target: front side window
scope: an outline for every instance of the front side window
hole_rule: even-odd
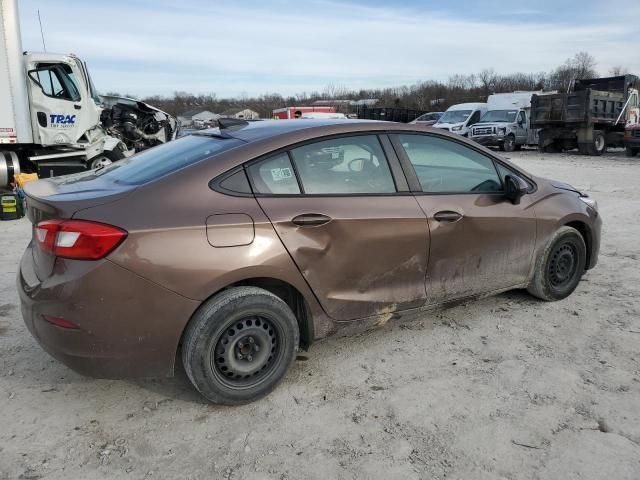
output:
[[[526,123],[526,116],[524,112],[522,111],[520,111],[519,116],[519,122],[522,126],[523,125]]]
[[[373,135],[362,135],[327,140],[305,145],[291,150],[291,154],[305,194],[377,194],[392,193],[396,191],[395,184],[388,163],[377,136]]]
[[[46,96],[69,101],[79,101],[81,98],[77,84],[77,80],[70,66],[66,64],[61,63],[59,64],[39,64],[37,69],[29,72],[30,78],[36,82]]]
[[[498,192],[502,190],[502,184],[491,159],[480,153],[454,141],[427,135],[420,135],[400,134],[398,138],[414,168],[424,192],[433,193],[465,193],[469,192],[484,193]]]

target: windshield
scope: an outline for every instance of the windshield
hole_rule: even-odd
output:
[[[450,110],[445,112],[443,116],[439,119],[437,123],[461,123],[467,120],[472,112],[471,110]]]
[[[517,111],[513,110],[492,110],[494,111],[489,111],[481,118],[480,122],[502,122],[511,123],[515,122]]]
[[[95,175],[107,178],[118,184],[133,185],[139,185],[159,178],[244,143],[240,140],[232,138],[216,138],[209,136],[191,135],[151,148],[126,159],[96,170]]]

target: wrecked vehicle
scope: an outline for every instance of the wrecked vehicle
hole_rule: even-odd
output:
[[[100,97],[94,85],[86,62],[74,54],[24,52],[22,48],[17,0],[0,0],[0,75],[0,189],[9,186],[19,173],[37,173],[40,178],[68,174],[98,167],[132,155],[137,151],[175,139],[177,121],[173,117],[141,102],[122,98]]]
[[[131,98],[101,95],[101,99],[104,109],[101,114],[101,123],[111,135],[119,138],[126,146],[130,150],[137,152],[175,139],[177,135],[177,120],[169,114],[143,102]]]
[[[524,289],[547,302],[564,298],[575,290],[584,272],[597,264],[601,224],[596,202],[569,185],[533,176],[470,140],[439,130],[397,123],[355,120],[304,119],[273,122],[221,121],[221,128],[200,131],[97,170],[26,184],[27,214],[33,225],[33,238],[22,257],[17,280],[25,325],[46,351],[78,372],[99,377],[172,375],[178,357],[196,389],[213,403],[234,404],[249,402],[268,394],[284,376],[297,351],[324,337],[383,325],[392,318],[427,310],[449,303],[513,289]]]

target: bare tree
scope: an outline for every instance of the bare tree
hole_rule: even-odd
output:
[[[620,65],[617,65],[610,68],[609,73],[612,76],[618,76],[628,74],[629,72],[628,68]]]

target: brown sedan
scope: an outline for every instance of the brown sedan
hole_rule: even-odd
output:
[[[94,171],[35,182],[26,187],[28,214],[33,224],[33,239],[21,260],[18,283],[25,323],[43,348],[78,372],[104,377],[171,375],[180,357],[193,384],[210,401],[231,404],[252,401],[270,392],[288,370],[297,349],[325,336],[383,324],[393,317],[464,299],[515,289],[525,289],[543,300],[559,300],[569,295],[598,258],[601,221],[595,201],[568,185],[532,176],[486,149],[457,136],[417,126],[381,122],[318,120],[296,120],[244,123],[191,135]]]

